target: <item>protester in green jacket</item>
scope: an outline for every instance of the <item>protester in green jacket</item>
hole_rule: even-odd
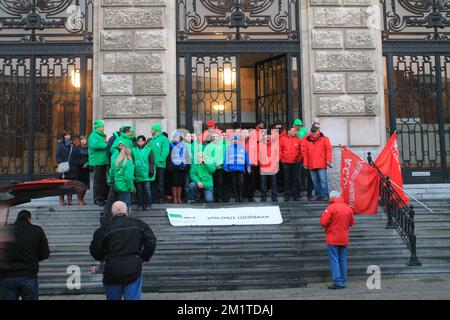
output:
[[[191,182],[189,186],[190,192],[189,203],[198,202],[200,198],[199,193],[203,192],[205,202],[209,203],[214,201],[214,196],[213,189],[214,191],[213,175],[216,169],[214,164],[209,164],[205,163],[205,159],[203,154],[199,154],[198,157],[197,163],[191,165],[190,176]]]
[[[170,144],[168,139],[162,133],[160,124],[153,124],[151,130],[153,138],[150,143],[150,147],[151,147],[154,153],[155,164],[156,168],[156,175],[154,192],[153,197],[154,203],[161,203],[164,198],[164,177],[166,165],[167,158],[170,152]]]
[[[106,178],[107,166],[109,164],[108,147],[106,136],[104,132],[104,120],[96,120],[94,123],[94,131],[89,135],[88,142],[88,150],[89,166],[93,168],[94,183],[93,188],[94,203],[100,206],[104,206],[108,191]]]
[[[198,143],[197,138],[197,136],[193,133],[186,132],[183,137],[183,142],[184,144],[188,150],[189,154],[189,166],[196,163],[198,156],[198,154],[202,152],[203,146],[202,144]],[[188,202],[190,198],[189,199],[190,189],[189,190],[190,179],[189,174],[186,174],[185,177],[184,188],[185,202]]]
[[[213,175],[214,187],[214,195],[216,202],[224,202],[225,198],[224,191],[224,176],[223,163],[225,152],[227,145],[227,133],[223,132],[221,137],[216,132],[211,137],[211,143],[207,144],[204,149],[204,154],[206,163],[215,166],[215,170]]]
[[[152,203],[150,182],[155,180],[155,167],[153,151],[151,147],[147,143],[145,136],[138,136],[137,139],[138,147],[132,149],[132,156],[134,160],[135,168],[135,179],[137,191],[138,205],[138,211],[145,211],[149,208],[151,208]]]
[[[309,132],[309,130],[303,126],[302,126],[303,124],[301,119],[296,119],[294,122],[294,127],[296,128],[298,135],[299,138],[303,139]]]
[[[126,147],[132,149],[133,147],[132,133],[132,129],[131,126],[127,126],[121,128],[123,132],[120,135],[114,142],[110,149],[111,151],[111,159],[110,163],[111,163],[108,177],[107,181],[110,186],[113,181],[112,178],[113,174],[114,167],[113,165],[117,159],[122,148],[122,147]]]
[[[131,207],[131,195],[135,190],[134,183],[134,179],[135,165],[134,165],[131,153],[131,149],[127,147],[123,147],[120,153],[115,162],[110,165],[113,169],[112,174],[113,174],[112,178],[114,182],[114,187],[115,197],[117,201],[122,201],[126,203],[130,211]]]

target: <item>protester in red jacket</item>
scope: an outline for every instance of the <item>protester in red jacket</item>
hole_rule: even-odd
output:
[[[209,120],[207,123],[207,130],[204,131],[201,136],[201,144],[210,143],[212,139],[212,137],[215,134],[221,136],[223,131],[216,127],[216,123],[212,120]]]
[[[294,201],[298,201],[299,197],[299,183],[300,163],[302,160],[302,142],[300,138],[298,138],[297,130],[293,127],[289,130],[288,135],[280,139],[280,152],[281,160],[284,176],[284,201],[289,201],[292,196]]]
[[[341,197],[340,193],[336,191],[332,191],[330,195],[330,204],[322,214],[320,221],[321,226],[325,228],[327,248],[333,280],[333,284],[327,288],[332,289],[344,289],[347,279],[347,247],[349,244],[349,231],[354,223],[354,218],[353,211],[344,201]]]
[[[310,172],[315,192],[315,196],[317,200],[329,201],[327,174],[327,167],[331,168],[332,160],[332,148],[329,139],[317,127],[313,125],[310,132],[303,140],[303,144],[302,148],[303,152],[303,164],[306,169],[310,170]]]
[[[272,143],[272,136],[269,132],[265,135],[259,144],[259,153],[258,162],[260,169],[260,180],[261,198],[261,202],[266,202],[267,200],[268,180],[270,179],[271,183],[272,197],[272,202],[278,202],[277,185],[277,174],[279,170],[279,144],[278,133],[274,131],[275,143]]]

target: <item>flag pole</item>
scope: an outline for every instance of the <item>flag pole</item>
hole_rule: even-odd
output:
[[[426,209],[432,213],[434,213],[433,211],[424,204],[417,199],[411,194],[407,191],[396,184],[394,181],[390,180],[390,184],[391,183],[398,188],[407,194],[414,200],[417,202]]]

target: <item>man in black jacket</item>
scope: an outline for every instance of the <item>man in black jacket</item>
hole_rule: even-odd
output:
[[[18,213],[16,221],[13,225],[9,226],[13,235],[13,241],[8,244],[5,253],[5,259],[6,263],[4,269],[0,270],[0,295],[2,300],[18,300],[20,296],[24,300],[38,300],[39,296],[38,276],[39,266],[39,262],[49,257],[50,253],[47,238],[42,228],[38,226],[31,224],[31,212],[23,210]]]
[[[121,300],[122,296],[126,300],[140,300],[142,287],[142,266],[143,262],[148,262],[153,254],[156,246],[156,239],[150,227],[143,221],[128,217],[127,205],[121,201],[116,201],[112,207],[112,212],[113,218],[110,222],[96,230],[90,246],[90,253],[97,261],[105,261],[105,265],[103,275],[103,283],[105,287],[106,296],[108,300]]]

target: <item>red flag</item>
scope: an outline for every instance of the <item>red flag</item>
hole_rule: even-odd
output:
[[[397,131],[393,134],[384,148],[377,158],[375,164],[379,169],[385,176],[389,176],[392,182],[399,186],[399,188],[393,184],[393,186],[399,195],[407,205],[409,203],[409,199],[405,195],[403,191],[403,180],[401,170],[400,156],[398,148],[397,139]]]
[[[376,214],[377,210],[379,194],[379,175],[376,169],[371,166],[357,155],[352,152],[345,147],[341,147],[342,155],[340,181],[341,185],[342,197],[346,203],[352,208],[355,213],[364,214]]]

